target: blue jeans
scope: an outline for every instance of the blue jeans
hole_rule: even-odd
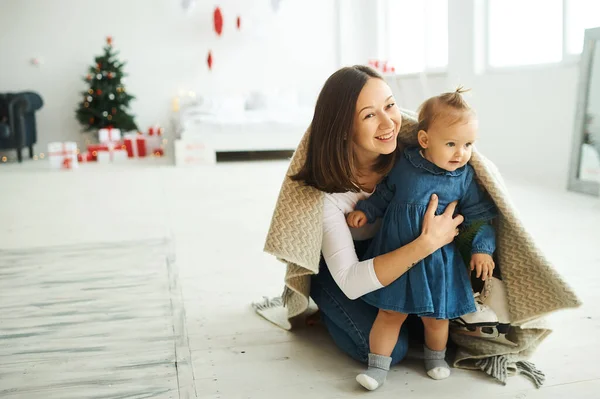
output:
[[[311,276],[311,288],[310,295],[321,311],[321,318],[335,344],[343,351],[354,359],[366,364],[368,360],[369,346],[369,334],[379,310],[360,299],[351,300],[341,291],[331,275],[323,259],[321,259],[319,273]],[[406,356],[409,342],[408,326],[409,320],[407,320],[401,330],[398,341],[391,355],[393,364],[400,362]],[[357,253],[367,246],[357,244]]]

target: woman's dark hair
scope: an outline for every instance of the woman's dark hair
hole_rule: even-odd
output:
[[[382,76],[370,67],[359,65],[339,69],[327,79],[318,97],[313,118],[310,127],[306,161],[298,173],[289,177],[296,181],[302,181],[306,184],[328,193],[353,191],[358,192],[361,188],[357,181],[357,169],[352,136],[357,100],[361,91],[369,79],[374,78],[383,80]],[[378,172],[387,173],[393,165],[395,158],[395,151],[387,155],[381,155],[374,168]]]

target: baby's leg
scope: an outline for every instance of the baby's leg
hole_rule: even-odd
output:
[[[370,332],[370,352],[368,356],[368,369],[364,372],[358,375],[356,379],[361,385],[367,389],[372,390],[376,389],[384,383],[390,366],[391,360],[390,356],[397,342],[401,327],[407,316],[406,314],[383,310],[380,309]]]
[[[450,370],[449,366],[445,360],[445,356],[449,330],[449,320],[440,320],[432,318],[422,317],[423,325],[424,323],[425,339],[424,353],[425,355],[425,367],[428,375],[432,378],[438,380],[447,378],[450,374]]]

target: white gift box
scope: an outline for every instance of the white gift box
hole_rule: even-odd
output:
[[[77,144],[74,142],[52,142],[48,144],[48,156],[51,168],[56,169],[72,169],[78,167],[77,150]]]
[[[148,129],[146,137],[146,147],[149,154],[154,153],[157,149],[161,149],[162,147],[163,133],[163,129],[158,126],[153,126]]]
[[[128,156],[127,151],[122,149],[115,149],[109,147],[109,150],[105,151],[97,151],[97,162],[102,164],[113,163],[121,163],[128,160]]]
[[[120,129],[110,128],[103,128],[98,130],[99,139],[100,143],[107,143],[119,141],[121,138],[121,133]]]
[[[209,165],[216,164],[216,152],[211,147],[200,141],[176,140],[174,144],[175,156],[175,164],[178,166],[186,166]]]

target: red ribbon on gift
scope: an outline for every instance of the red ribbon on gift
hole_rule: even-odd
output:
[[[109,141],[113,141],[112,135],[113,131],[112,133],[113,128],[112,126],[108,126],[107,128],[106,126],[106,130],[108,130],[108,139]],[[114,141],[116,141],[115,139]]]
[[[71,169],[73,160],[72,161],[71,157],[74,151],[66,149],[66,144],[62,142],[62,151],[58,151],[52,152],[49,153],[49,156],[59,156],[63,157],[63,160],[62,165],[64,169]]]
[[[162,135],[163,131],[163,129],[159,127],[149,127],[148,130],[148,136],[152,136],[156,133],[157,137],[158,136]]]

